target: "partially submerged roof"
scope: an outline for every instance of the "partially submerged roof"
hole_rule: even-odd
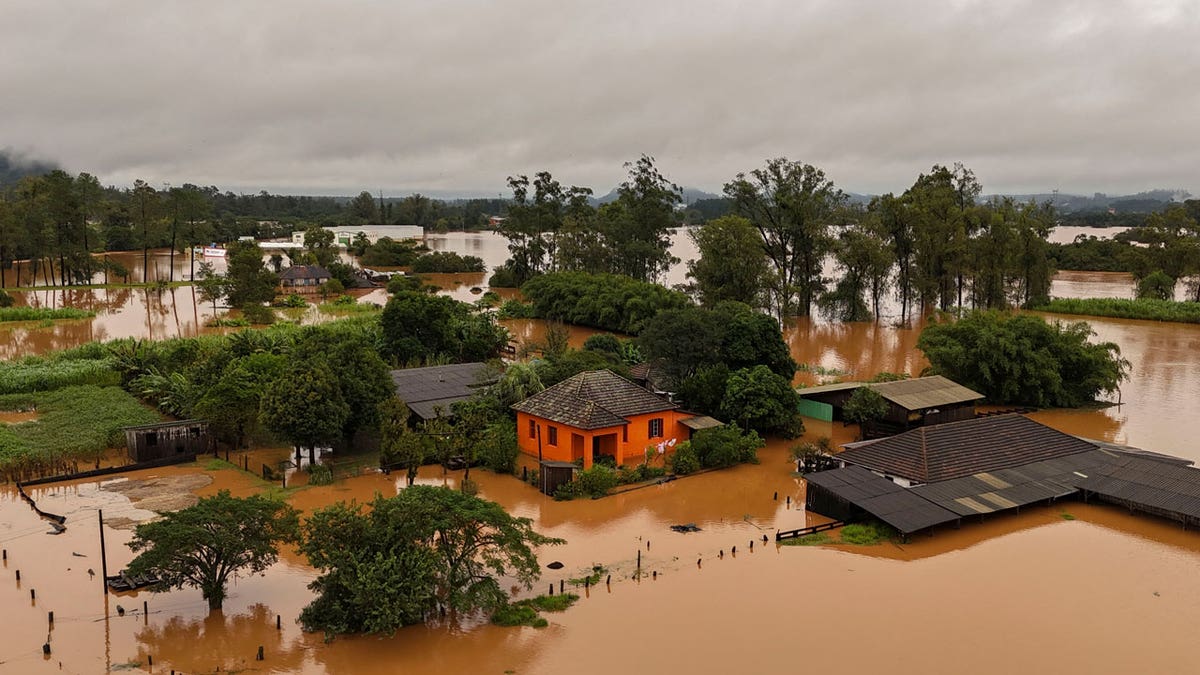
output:
[[[1080,488],[1108,499],[1128,503],[1140,508],[1157,510],[1165,514],[1200,519],[1200,470],[1154,458],[1124,455],[1110,461],[1107,465],[1079,482]]]
[[[205,419],[184,419],[186,420],[156,422],[148,424],[122,427],[123,431],[132,431],[153,430],[169,428],[182,427],[201,425],[207,425],[209,422]]]
[[[280,280],[311,279],[328,279],[333,277],[324,267],[317,265],[294,265],[282,270],[279,275]]]
[[[1089,451],[1031,463],[1012,468],[977,473],[972,475],[910,488],[913,493],[962,516],[990,513],[1069,496],[1077,492],[1080,483],[1112,462],[1118,455],[1109,451],[1097,449]]]
[[[470,398],[479,387],[489,384],[487,364],[482,363],[467,363],[395,370],[390,371],[397,397],[404,401],[413,413],[424,419],[437,418],[439,407],[443,417],[450,417],[452,404]]]
[[[937,525],[957,520],[959,516],[955,513],[929,501],[906,489],[861,467],[849,466],[843,468],[809,474],[804,477],[810,484],[821,488],[841,499],[857,506],[904,534],[908,534]]]
[[[871,383],[853,381],[836,383],[798,389],[797,393],[802,397],[853,390],[863,386],[873,389],[887,400],[907,410],[916,411],[980,400],[984,398],[981,394],[941,376],[930,376],[885,382]]]
[[[1060,432],[1019,414],[1009,414],[922,427],[845,451],[837,456],[839,460],[885,474],[921,483],[935,482],[1020,466],[1041,461],[1095,450],[1096,446],[1071,435]]]
[[[587,430],[626,425],[629,417],[644,414],[676,409],[678,406],[607,370],[597,370],[578,374],[540,392],[513,406],[515,410],[580,429]]]

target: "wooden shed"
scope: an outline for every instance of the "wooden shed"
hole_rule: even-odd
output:
[[[578,467],[572,462],[544,460],[539,463],[539,488],[544,494],[553,496],[559,486],[571,482],[574,478],[574,474]]]
[[[192,419],[173,422],[165,422],[124,428],[129,458],[134,462],[145,462],[186,455],[206,454],[214,451],[214,438],[209,431],[209,423],[205,420]]]

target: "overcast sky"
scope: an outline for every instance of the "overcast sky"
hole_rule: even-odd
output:
[[[778,155],[818,165],[843,189],[861,192],[901,191],[933,163],[965,162],[989,191],[1131,192],[1163,186],[1200,192],[1200,1],[1086,1],[830,2],[571,1],[287,2],[63,2],[4,0],[0,13],[0,146],[98,175],[106,184],[192,182],[237,190],[327,194],[437,192],[501,193],[506,175],[549,169],[561,181],[606,191],[623,178],[622,164],[646,152],[677,183],[716,191],[733,176]]]

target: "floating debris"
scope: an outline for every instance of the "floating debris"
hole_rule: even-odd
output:
[[[691,532],[698,532],[702,530],[694,523],[690,523],[686,524],[681,524],[671,525],[670,529],[676,532],[686,533]]]

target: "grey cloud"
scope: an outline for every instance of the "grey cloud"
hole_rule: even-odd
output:
[[[1134,191],[1158,186],[1200,190],[1200,114],[1200,7],[1194,2],[591,2],[413,2],[53,3],[9,0],[0,18],[0,144],[97,174],[108,183],[191,181],[236,189],[352,193],[361,189],[502,192],[505,175],[549,169],[562,181],[606,190],[622,178],[622,162],[651,153],[675,182],[716,190],[731,177],[779,154],[816,164],[846,190],[901,190],[932,163],[966,162],[990,190]]]

